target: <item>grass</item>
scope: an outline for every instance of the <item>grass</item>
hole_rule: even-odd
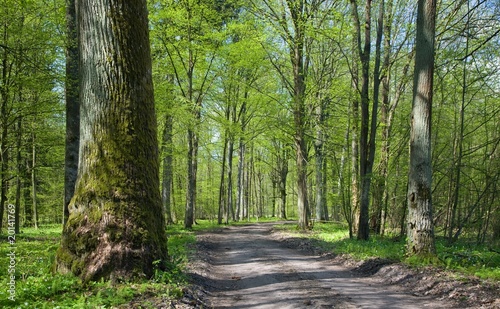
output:
[[[139,282],[126,282],[113,285],[106,281],[94,282],[84,287],[76,276],[52,274],[56,251],[60,241],[61,229],[58,225],[48,226],[38,229],[23,229],[22,234],[16,235],[15,252],[15,290],[16,294],[15,301],[8,300],[8,291],[10,275],[8,266],[10,262],[9,254],[11,250],[5,234],[0,235],[0,308],[128,308],[131,302],[136,301],[141,303],[141,308],[157,308],[155,301],[167,301],[182,297],[183,289],[187,284],[187,279],[183,272],[188,262],[189,253],[194,247],[196,231],[217,228],[221,228],[215,222],[199,220],[192,230],[186,230],[180,225],[167,226],[169,253],[171,257],[171,268],[168,272],[157,270],[153,278]],[[420,266],[425,265],[426,261],[418,261],[406,258],[404,241],[394,237],[373,236],[367,241],[359,241],[349,238],[347,227],[340,224],[316,223],[313,230],[304,233],[297,231],[295,224],[277,224],[276,228],[293,234],[297,237],[310,238],[319,246],[326,250],[341,254],[348,254],[356,259],[383,258]],[[494,280],[500,280],[500,254],[485,247],[462,241],[449,246],[444,239],[438,239],[436,244],[441,267],[466,274]]]
[[[17,235],[14,247],[15,255],[15,301],[9,299],[10,274],[9,269],[11,247],[7,242],[7,234],[1,234],[0,253],[0,308],[128,308],[128,304],[134,300],[141,300],[141,304],[145,304],[145,309],[149,300],[151,309],[156,307],[150,299],[168,300],[181,297],[183,287],[187,285],[187,279],[183,272],[188,261],[189,250],[195,242],[195,237],[193,231],[186,231],[180,225],[169,226],[167,231],[169,235],[168,246],[171,259],[171,266],[168,272],[156,270],[153,278],[139,282],[126,282],[112,285],[109,281],[96,282],[83,286],[79,278],[71,275],[54,274],[52,270],[55,259],[55,254],[60,242],[61,229],[59,225],[45,226],[37,230],[30,228],[23,229],[21,234]],[[202,224],[195,229],[208,228],[210,224]]]
[[[500,281],[500,253],[491,250],[487,245],[479,245],[469,242],[465,239],[449,245],[445,239],[440,238],[436,239],[437,259],[431,260],[421,260],[413,258],[408,258],[405,254],[405,239],[389,236],[383,237],[376,235],[371,235],[369,241],[360,241],[349,238],[348,230],[346,226],[338,223],[317,223],[311,231],[305,232],[298,232],[295,225],[287,224],[276,226],[276,228],[293,234],[294,236],[312,239],[316,245],[322,247],[322,249],[333,252],[337,254],[348,254],[353,258],[359,260],[363,260],[371,258],[380,258],[393,260],[405,263],[411,266],[423,266],[430,265],[437,266],[463,274],[468,275],[474,275],[483,279],[489,279]]]

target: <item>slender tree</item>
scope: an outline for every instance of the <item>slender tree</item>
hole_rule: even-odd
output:
[[[416,47],[412,112],[411,122],[410,153],[410,166],[407,199],[408,197],[408,229],[407,246],[408,254],[423,256],[435,254],[435,245],[433,220],[432,197],[431,136],[431,111],[433,95],[433,84],[436,4],[436,0],[418,0]]]
[[[159,189],[159,162],[152,80],[147,9],[145,0],[103,0],[95,1],[83,0],[78,2],[79,26],[81,126],[79,163],[75,194],[69,206],[70,215],[64,228],[61,244],[56,257],[56,268],[61,273],[72,272],[86,281],[104,278],[118,279],[153,275],[154,261],[164,261],[167,257],[165,226]]]

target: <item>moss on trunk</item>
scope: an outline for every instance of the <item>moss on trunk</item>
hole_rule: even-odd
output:
[[[61,272],[71,272],[81,277],[84,281],[97,280],[101,278],[119,280],[153,275],[155,261],[165,261],[167,257],[166,236],[159,187],[159,164],[151,70],[146,4],[144,0],[81,0],[79,4],[80,88],[81,104],[80,157],[75,193],[68,207],[70,214],[63,231],[61,246],[57,253],[56,269]]]

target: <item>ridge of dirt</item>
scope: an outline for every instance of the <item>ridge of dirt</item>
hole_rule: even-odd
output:
[[[354,272],[376,280],[378,284],[390,286],[398,286],[416,296],[430,296],[437,299],[453,303],[453,308],[494,309],[500,308],[500,282],[494,282],[490,280],[482,280],[476,277],[462,275],[434,267],[428,267],[412,268],[406,265],[392,260],[377,258],[357,261],[344,254],[335,254],[324,250],[312,240],[307,238],[298,238],[283,231],[274,231],[272,234],[274,238],[289,247],[315,254],[321,255],[335,263],[339,263]]]

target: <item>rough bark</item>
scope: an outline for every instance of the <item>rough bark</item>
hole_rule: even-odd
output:
[[[306,229],[309,224],[310,213],[308,199],[307,178],[308,153],[305,128],[306,117],[305,108],[305,97],[306,85],[305,80],[304,47],[304,35],[303,30],[300,26],[303,21],[298,19],[295,24],[299,25],[296,29],[296,35],[294,45],[291,54],[293,69],[294,90],[293,94],[294,106],[294,140],[296,152],[297,184],[298,212],[298,225],[300,229]],[[302,8],[298,8],[299,12],[295,12],[295,14],[302,12]]]
[[[80,142],[80,155],[75,194],[69,206],[70,215],[64,229],[60,247],[56,257],[56,269],[61,273],[72,272],[84,281],[103,279],[123,279],[153,275],[155,261],[160,261],[159,268],[167,258],[166,235],[159,188],[159,162],[152,80],[146,0],[80,0],[77,9],[79,17],[81,129]]]
[[[64,196],[63,221],[63,225],[66,223],[69,216],[69,211],[68,206],[74,193],[78,169],[80,117],[79,90],[78,82],[79,75],[78,44],[76,12],[75,0],[66,0],[66,33],[67,37],[66,48],[66,72],[65,89],[66,111],[66,133],[65,156]]]
[[[433,88],[434,55],[436,0],[418,0],[417,24],[415,66],[410,141],[410,164],[408,190],[407,198],[408,202],[408,223],[407,246],[408,254],[421,256],[434,255],[435,250],[433,220],[432,197],[431,134],[431,113]]]

